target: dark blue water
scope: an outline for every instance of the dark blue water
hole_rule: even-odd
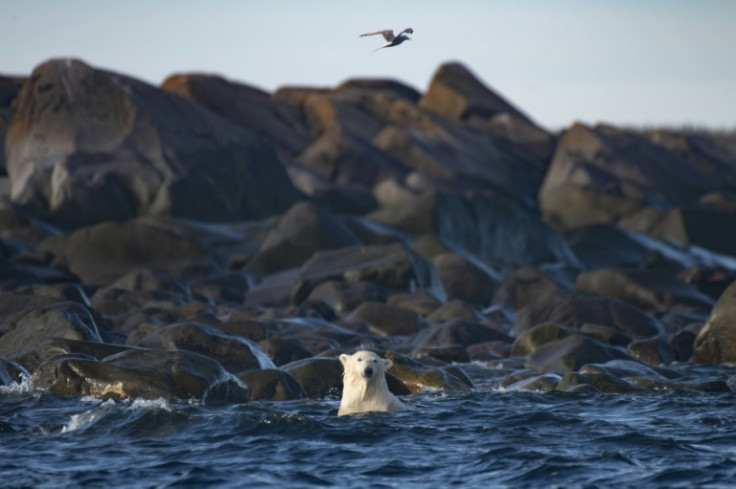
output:
[[[466,395],[423,394],[404,398],[413,410],[401,413],[336,417],[338,400],[313,400],[279,403],[254,402],[240,405],[206,405],[197,402],[84,400],[54,396],[25,385],[0,390],[0,487],[361,487],[555,487],[576,488],[625,487],[651,488],[732,487],[736,484],[736,395],[687,392],[654,392],[643,394],[584,394],[503,392],[489,383]],[[728,375],[731,371],[721,370],[713,375]]]

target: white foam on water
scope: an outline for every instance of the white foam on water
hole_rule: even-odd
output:
[[[157,399],[134,399],[130,401],[126,401],[126,403],[129,403],[128,409],[135,410],[141,409],[142,410],[150,409],[151,410],[164,410],[168,412],[173,412],[174,408],[171,403],[167,400],[163,398],[159,398]]]
[[[118,400],[108,399],[102,402],[98,399],[88,396],[79,399],[84,402],[92,402],[97,404],[88,410],[71,416],[69,422],[62,428],[61,433],[69,433],[91,425],[108,415],[111,411],[116,410],[124,413],[129,412],[150,411],[163,410],[169,412],[174,411],[174,406],[167,400],[163,398],[153,399],[146,399]]]
[[[103,417],[115,406],[115,402],[112,400],[108,400],[88,410],[81,413],[72,415],[69,422],[64,426],[62,428],[61,433],[66,433],[78,430],[91,425]]]
[[[20,382],[12,382],[11,384],[0,386],[0,394],[26,394],[34,392],[36,388],[35,384],[30,376],[23,375]]]

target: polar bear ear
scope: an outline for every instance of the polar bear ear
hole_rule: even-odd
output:
[[[340,362],[341,360],[342,365],[346,366],[349,360],[350,356],[346,354],[342,354],[339,356]]]
[[[390,359],[383,359],[384,370],[386,371],[390,369],[392,367],[393,363]]]

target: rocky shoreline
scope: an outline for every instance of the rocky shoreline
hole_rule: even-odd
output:
[[[691,379],[682,364],[736,364],[736,134],[657,130],[645,131],[576,124],[557,135],[547,132],[458,63],[440,65],[425,94],[393,80],[349,80],[334,88],[283,87],[272,94],[212,75],[178,73],[157,87],[71,59],[55,59],[39,65],[29,77],[0,77],[0,191],[0,386],[31,375],[35,385],[56,394],[102,398],[178,398],[222,402],[316,398],[339,395],[342,380],[338,354],[367,345],[393,361],[388,387],[400,396],[436,388],[455,393],[472,390],[481,365],[503,372],[496,384],[506,390],[626,392],[671,389],[723,392],[734,390],[733,378]]]

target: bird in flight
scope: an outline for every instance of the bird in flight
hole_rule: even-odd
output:
[[[402,43],[406,40],[412,40],[407,34],[413,34],[413,28],[407,28],[402,31],[396,36],[394,36],[393,30],[390,29],[367,33],[360,35],[359,37],[371,36],[380,34],[384,37],[387,42],[382,46],[373,51],[375,52],[380,49],[390,47],[396,46]]]

